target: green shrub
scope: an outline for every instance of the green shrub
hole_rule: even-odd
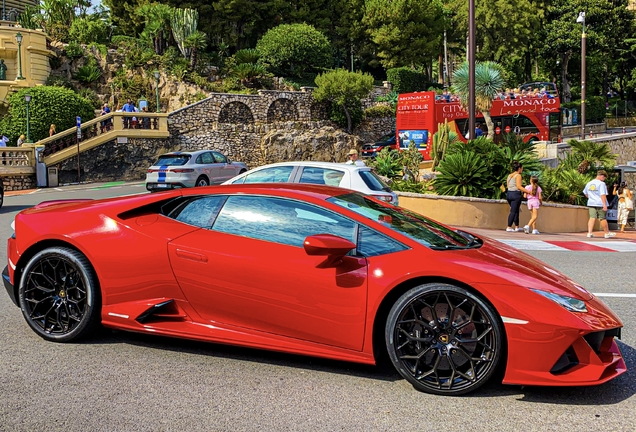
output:
[[[385,146],[377,155],[372,165],[377,173],[385,177],[392,179],[399,177],[402,167],[401,157],[398,151],[392,150]]]
[[[69,27],[61,23],[53,23],[47,30],[48,35],[54,40],[59,42],[66,43],[70,41],[69,34]]]
[[[71,41],[64,49],[64,55],[70,59],[74,59],[82,57],[85,55],[83,48],[75,41]]]
[[[364,116],[368,118],[378,118],[395,117],[395,108],[391,106],[385,105],[377,105],[368,108],[364,110]]]
[[[253,64],[257,63],[260,58],[260,52],[256,49],[244,49],[237,51],[234,55],[235,60],[237,65],[246,63]]]
[[[283,24],[269,30],[257,43],[256,48],[261,55],[260,61],[273,72],[288,75],[299,75],[307,71],[318,71],[323,68],[330,68],[333,62],[331,45],[326,36],[309,24]]]
[[[50,86],[61,87],[66,88],[71,90],[75,90],[75,87],[73,83],[65,77],[56,75],[50,75],[47,79],[45,83],[46,86]]]
[[[430,193],[427,183],[417,181],[405,180],[396,180],[391,183],[391,189],[395,191],[407,192],[423,194],[426,193]]]
[[[407,93],[427,90],[430,85],[425,74],[414,70],[408,67],[401,67],[399,68],[392,68],[387,70],[387,80],[392,83],[393,90],[398,93]]]
[[[345,103],[351,117],[352,129],[361,123],[364,115],[361,102],[358,100],[350,100]],[[340,106],[332,102],[329,108],[329,119],[343,128],[348,128],[348,123],[347,118],[343,108]]]
[[[73,21],[69,30],[69,38],[83,44],[98,43],[103,43],[107,42],[108,36],[108,28],[106,24],[99,19],[76,17]]]
[[[60,87],[40,86],[27,89],[22,89],[12,94],[9,98],[10,111],[5,120],[5,127],[2,133],[8,137],[11,143],[16,142],[19,135],[25,133],[26,115],[26,107],[25,96],[28,92],[32,97],[29,107],[30,117],[30,139],[35,142],[49,136],[49,128],[51,124],[55,124],[58,132],[75,126],[75,117],[80,116],[83,122],[94,119],[94,110],[89,101],[71,90]]]
[[[90,48],[90,49],[100,53],[103,57],[107,56],[108,52],[108,48],[105,44],[97,43],[92,43],[87,47]]]
[[[102,73],[94,58],[90,57],[92,61],[89,61],[86,65],[79,67],[77,72],[74,76],[75,79],[85,84],[89,84],[95,82],[101,77]]]
[[[488,174],[489,168],[485,161],[472,151],[463,151],[452,154],[447,154],[445,158],[440,162],[439,169],[440,174],[437,175],[434,181],[434,185],[438,194],[443,195],[475,197],[483,197],[483,190],[489,187],[490,179]]]
[[[600,123],[604,121],[606,113],[605,99],[601,96],[591,96],[586,99],[586,123]],[[581,103],[580,99],[575,101],[561,104],[561,108],[576,109],[580,119],[581,111]]]
[[[89,101],[89,102],[94,109],[98,109],[102,106],[101,101],[99,97],[95,91],[91,89],[87,88],[82,88],[78,93],[80,96]]]

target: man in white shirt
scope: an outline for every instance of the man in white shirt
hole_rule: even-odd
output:
[[[363,161],[358,159],[358,151],[355,149],[351,149],[348,154],[348,156],[349,160],[345,163],[347,164],[359,166],[366,166],[366,165]]]
[[[600,224],[604,232],[604,237],[607,238],[616,237],[615,233],[609,231],[608,224],[606,219],[607,205],[607,188],[605,181],[607,174],[604,170],[598,170],[596,178],[587,183],[583,191],[584,195],[588,198],[587,205],[589,212],[588,230],[587,237],[590,238],[594,237],[593,232],[596,219],[599,219]]]

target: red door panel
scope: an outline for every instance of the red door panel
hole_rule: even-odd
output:
[[[346,257],[338,267],[316,268],[326,257],[308,256],[302,248],[248,238],[204,229],[177,239],[169,244],[169,255],[177,279],[189,302],[204,319],[344,348],[358,350],[362,349],[367,296],[367,264],[364,258]]]

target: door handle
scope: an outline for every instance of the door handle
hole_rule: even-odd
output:
[[[190,260],[198,262],[207,263],[209,258],[205,255],[185,250],[180,249],[176,249],[176,255],[181,258]]]

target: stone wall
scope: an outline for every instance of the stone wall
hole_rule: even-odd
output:
[[[192,151],[204,149],[215,149],[225,154],[232,160],[244,162],[251,168],[265,164],[290,160],[309,160],[343,162],[347,160],[346,153],[352,148],[360,149],[363,144],[374,141],[394,129],[394,118],[380,118],[366,119],[357,127],[352,135],[346,133],[326,118],[327,113],[324,104],[315,104],[311,88],[305,88],[300,92],[260,91],[258,95],[215,94],[204,100],[171,113],[168,119],[170,139],[130,139],[125,142],[111,142],[80,154],[81,181],[141,180],[145,178],[146,170],[156,159],[159,154],[171,151]],[[60,184],[77,181],[77,158],[72,158],[59,165]],[[368,99],[373,100],[385,91],[379,86]]]
[[[573,137],[580,136],[581,130],[581,125],[577,125],[573,126],[562,126],[562,137]],[[594,133],[602,133],[607,130],[606,123],[597,123],[593,124],[586,124],[585,130],[587,135],[589,134],[590,130]]]
[[[25,190],[32,189],[36,188],[37,185],[35,173],[31,175],[15,175],[3,177],[2,178],[3,187],[5,191]]]

